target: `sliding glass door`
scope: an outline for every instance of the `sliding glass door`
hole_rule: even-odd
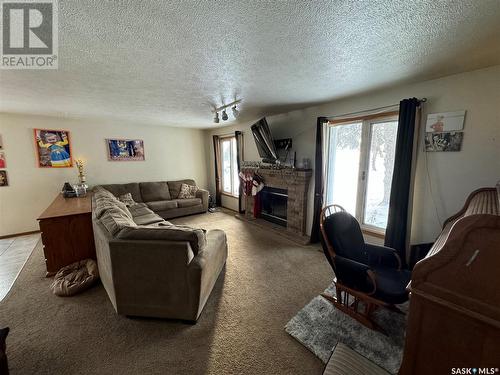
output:
[[[381,233],[385,231],[387,223],[390,193],[394,163],[395,147],[398,121],[396,117],[383,117],[383,118],[360,120],[354,122],[331,125],[329,129],[327,144],[328,155],[327,162],[326,204],[339,204],[357,218],[363,228]]]

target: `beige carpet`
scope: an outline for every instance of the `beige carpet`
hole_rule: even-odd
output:
[[[189,325],[174,321],[155,319],[132,319],[116,315],[102,286],[98,286],[78,296],[63,298],[52,295],[49,289],[51,279],[44,279],[44,264],[40,243],[29,259],[10,293],[0,304],[0,326],[10,325],[11,331],[7,341],[11,374],[263,374],[321,374],[324,364],[285,332],[284,326],[302,307],[331,283],[331,271],[322,253],[312,246],[303,247],[256,226],[220,212],[173,220],[206,228],[219,228],[226,231],[229,241],[229,256],[225,270],[219,279],[197,324]]]

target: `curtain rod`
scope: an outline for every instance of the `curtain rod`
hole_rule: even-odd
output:
[[[367,112],[370,112],[389,108],[399,106],[399,103],[395,104],[365,110],[348,113],[337,115],[330,116],[326,116],[327,119],[337,118],[338,117],[342,117],[360,114]],[[418,99],[419,103],[423,103],[427,101],[427,98]]]

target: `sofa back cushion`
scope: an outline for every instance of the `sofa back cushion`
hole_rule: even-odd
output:
[[[132,195],[133,200],[136,202],[143,202],[143,200],[140,192],[139,183],[129,183],[125,184],[118,184],[100,185],[104,188],[112,193],[117,198],[128,193]]]
[[[107,190],[101,187],[102,186],[98,186],[93,189],[93,210],[96,217],[99,218],[109,209],[115,208],[119,209],[127,216],[128,216],[131,220],[132,216],[126,205],[118,200],[114,195]]]
[[[133,221],[131,217],[126,214],[123,210],[117,207],[112,207],[105,210],[99,220],[106,228],[110,234],[114,236],[120,232],[123,229],[127,227],[137,227],[137,224]]]
[[[142,182],[139,183],[141,195],[144,202],[161,201],[168,200],[172,199],[171,198],[169,190],[169,185],[165,182]]]
[[[164,222],[164,225],[147,226],[125,227],[117,233],[117,238],[125,240],[148,240],[181,241],[189,242],[194,254],[196,255],[206,247],[206,234],[204,230],[191,228],[186,226],[174,225],[168,222]]]
[[[196,184],[194,180],[190,179],[186,179],[184,180],[172,181],[168,181],[168,183],[171,199],[177,199],[179,195],[181,188],[182,184],[188,184],[186,185],[196,186]]]

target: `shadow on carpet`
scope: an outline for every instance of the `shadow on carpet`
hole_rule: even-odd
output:
[[[316,296],[286,324],[285,331],[297,340],[326,364],[337,342],[341,342],[393,374],[397,373],[401,364],[404,341],[404,335],[406,324],[406,315],[399,314],[382,308],[377,310],[374,314],[374,319],[385,331],[387,335],[371,330],[337,309],[329,302],[320,296]],[[333,284],[324,291],[330,295],[335,295]],[[406,312],[408,304],[399,305],[400,309]]]

